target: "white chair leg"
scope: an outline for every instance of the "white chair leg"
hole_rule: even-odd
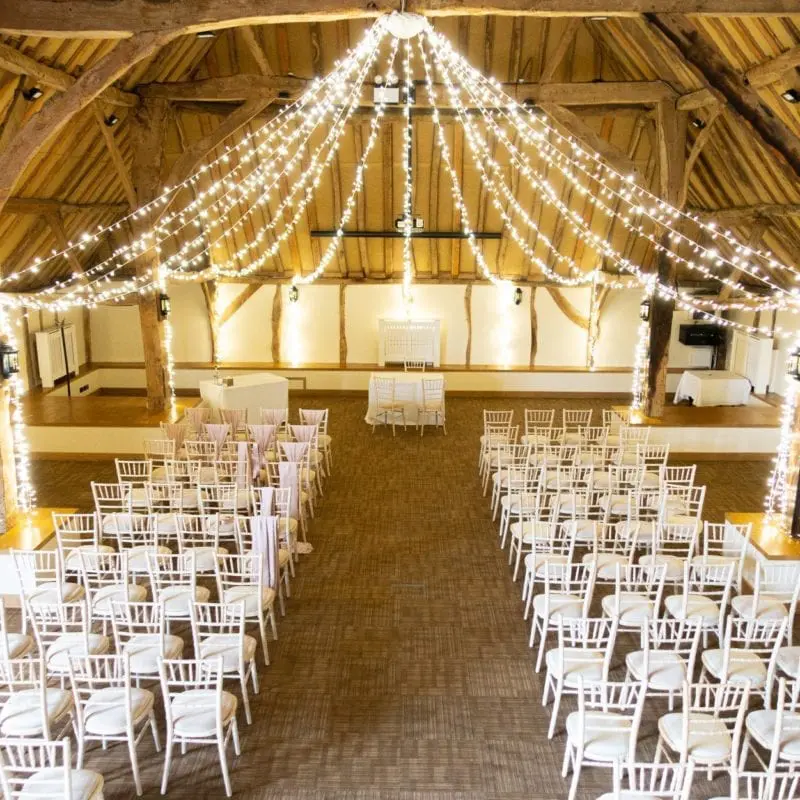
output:
[[[232,791],[226,757],[224,739],[218,739],[218,750],[221,770],[223,778],[227,798],[232,796]]]
[[[128,731],[128,747],[137,796],[141,796],[142,792],[141,780],[139,770],[134,731],[132,729]]]
[[[161,789],[161,794],[165,795],[167,792],[169,773],[171,764],[172,750],[173,745],[171,732],[167,731],[167,739],[165,747],[165,760],[162,778]]]
[[[252,719],[247,686],[246,674],[240,675],[240,684],[246,721],[248,725],[252,724]]]

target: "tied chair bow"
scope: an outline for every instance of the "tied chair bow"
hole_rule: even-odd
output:
[[[203,425],[206,436],[209,440],[214,442],[216,446],[217,452],[219,452],[222,446],[228,438],[230,434],[230,425],[226,423],[219,424],[207,423]]]
[[[187,434],[186,426],[182,423],[172,423],[162,422],[160,425],[162,432],[166,438],[174,442],[175,453],[180,451]]]
[[[260,514],[254,518],[252,546],[254,554],[260,555],[262,567],[261,572],[262,586],[272,588],[277,594],[279,575],[278,527],[278,517],[273,515],[266,515]]]

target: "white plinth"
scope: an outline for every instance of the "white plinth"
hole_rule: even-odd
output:
[[[261,372],[234,377],[232,386],[219,385],[212,380],[204,380],[199,382],[200,395],[208,406],[214,409],[247,409],[249,422],[255,424],[259,422],[261,408],[288,408],[289,380],[274,374]]]

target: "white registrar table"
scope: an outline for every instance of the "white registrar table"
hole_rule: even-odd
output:
[[[732,372],[715,370],[687,370],[682,375],[675,392],[674,402],[677,403],[690,398],[695,406],[722,406],[747,405],[751,391],[751,386],[748,379]]]
[[[199,381],[200,395],[208,406],[214,409],[248,409],[248,423],[257,424],[260,418],[260,408],[288,408],[288,379],[271,373],[259,372],[234,377],[232,386],[219,385],[212,380]]]
[[[440,373],[416,372],[389,372],[375,372],[370,374],[368,408],[365,420],[370,425],[374,423],[377,402],[374,382],[376,378],[395,379],[395,401],[404,404],[406,422],[410,425],[416,425],[418,420],[417,407],[422,404],[423,397],[422,386],[422,380],[441,379],[445,377]],[[432,423],[433,416],[428,414],[429,418],[425,420],[425,425]],[[383,420],[378,420],[380,425]]]

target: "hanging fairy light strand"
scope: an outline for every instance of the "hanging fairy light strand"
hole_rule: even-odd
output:
[[[640,321],[638,326],[633,368],[630,409],[632,421],[641,421],[644,414],[644,409],[649,369],[649,352],[650,324],[654,281],[645,286],[640,307]]]
[[[404,44],[404,57],[403,61],[405,101],[404,105],[403,150],[404,185],[403,204],[403,273],[402,298],[406,316],[410,318],[413,301],[411,286],[413,278],[412,222],[412,186],[413,180],[411,162],[412,136],[411,106],[413,87],[411,67],[411,48],[410,43],[407,39]]]

